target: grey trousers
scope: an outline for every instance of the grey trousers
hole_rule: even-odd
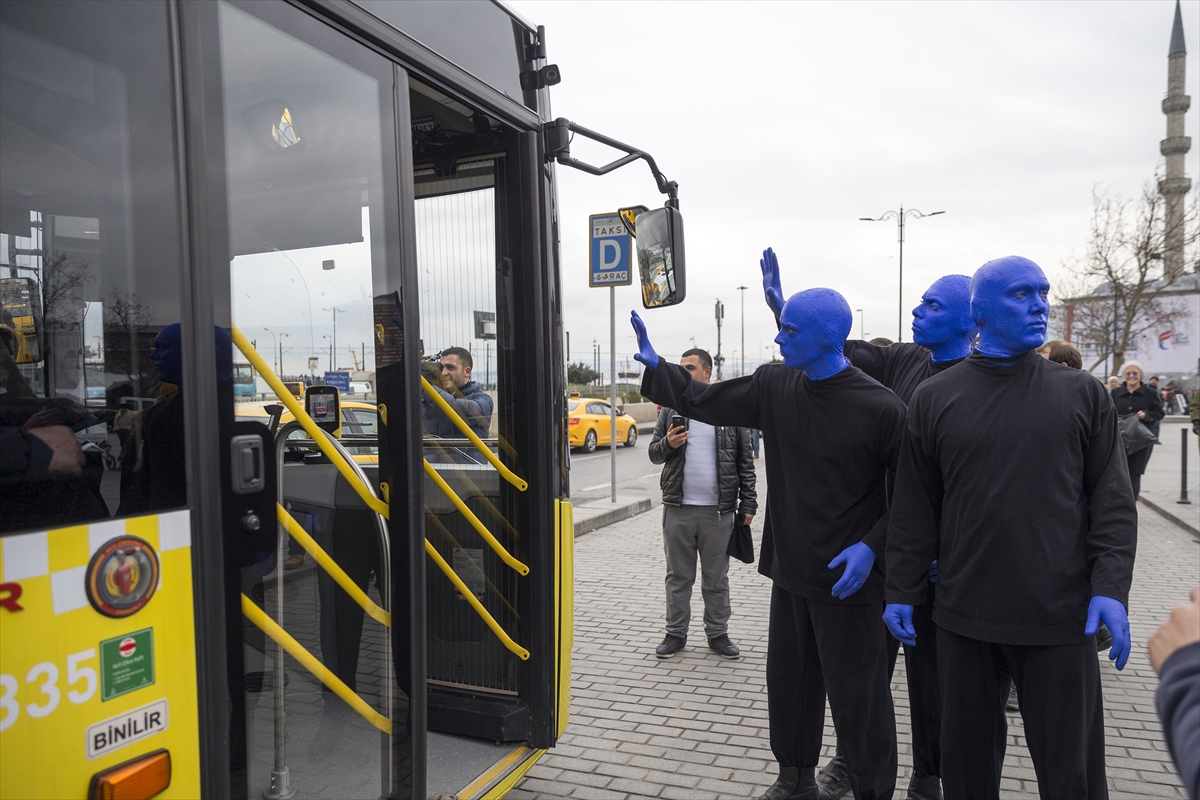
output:
[[[733,525],[735,512],[719,514],[716,506],[664,506],[663,538],[667,569],[666,578],[666,633],[686,639],[690,624],[692,587],[695,581],[698,555],[701,569],[701,589],[704,602],[704,624],[706,636],[710,639],[727,633],[728,621],[731,613],[729,595],[727,548]]]

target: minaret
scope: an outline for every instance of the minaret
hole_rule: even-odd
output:
[[[1174,279],[1180,277],[1184,270],[1183,240],[1184,236],[1185,196],[1191,189],[1192,181],[1185,176],[1185,156],[1191,147],[1191,138],[1184,135],[1185,114],[1190,106],[1190,97],[1185,94],[1186,50],[1180,4],[1177,0],[1168,58],[1168,93],[1162,104],[1163,113],[1167,116],[1167,138],[1160,142],[1160,151],[1166,160],[1165,178],[1157,185],[1165,201],[1165,226],[1164,275]]]

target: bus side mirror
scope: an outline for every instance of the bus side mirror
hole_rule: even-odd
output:
[[[676,208],[668,205],[661,208],[642,212],[636,216],[635,238],[643,306],[647,309],[676,305],[684,300],[686,293],[684,237],[682,213]]]

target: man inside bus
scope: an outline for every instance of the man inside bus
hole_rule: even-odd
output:
[[[427,378],[440,395],[479,438],[486,438],[489,432],[494,405],[494,401],[479,384],[471,379],[473,360],[469,351],[461,347],[448,347],[440,353],[439,368],[427,370]],[[462,432],[437,404],[428,397],[424,397],[424,427],[427,434],[440,438],[465,438]]]
[[[887,633],[880,618],[883,610],[883,574],[877,556],[882,552],[887,528],[886,472],[895,466],[905,422],[905,405],[896,395],[849,364],[842,350],[853,319],[844,297],[831,289],[811,289],[792,296],[783,307],[777,340],[784,363],[761,366],[753,375],[707,385],[694,380],[683,367],[660,360],[637,313],[631,315],[640,353],[634,357],[648,368],[642,378],[642,395],[685,416],[711,424],[761,428],[766,442],[767,499],[759,571],[773,581],[766,673],[771,748],[779,764],[778,779],[759,800],[817,800],[820,794],[815,775],[821,748],[827,696],[856,798],[889,799],[894,793],[897,769],[896,727],[889,683]]]

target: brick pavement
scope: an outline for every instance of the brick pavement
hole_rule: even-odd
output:
[[[565,735],[509,794],[509,798],[573,798],[602,800],[632,797],[689,798],[744,798],[756,796],[772,783],[777,771],[769,748],[764,674],[770,585],[752,566],[731,561],[730,580],[734,612],[729,633],[744,653],[741,661],[725,661],[709,651],[703,637],[699,586],[693,595],[693,629],[688,647],[673,659],[660,661],[652,653],[662,636],[663,580],[660,513],[655,510],[582,537],[576,542],[576,622],[571,719]],[[1147,509],[1141,509],[1139,552],[1130,604],[1135,647],[1125,670],[1119,673],[1102,657],[1107,737],[1108,774],[1112,798],[1184,797],[1161,734],[1152,699],[1157,681],[1146,656],[1145,641],[1173,606],[1186,599],[1188,589],[1200,583],[1200,543]],[[1006,797],[1036,797],[1036,782],[1019,715],[1009,714],[1009,744],[1002,787]],[[907,697],[901,656],[893,684],[899,736],[900,787],[906,787],[911,768]],[[834,733],[827,713],[822,763],[833,751]]]

